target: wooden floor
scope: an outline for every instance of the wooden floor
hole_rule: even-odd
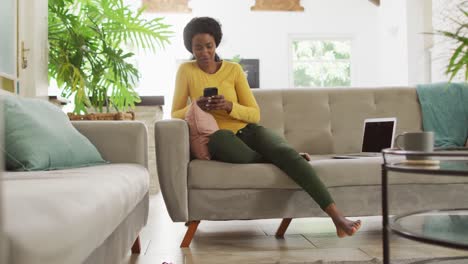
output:
[[[160,194],[150,197],[150,211],[148,223],[141,233],[142,254],[127,257],[122,264],[160,264],[164,262],[171,264],[194,263],[212,264],[225,263],[306,263],[320,260],[327,261],[368,261],[376,258],[381,259],[382,253],[381,234],[381,217],[368,217],[360,218],[363,222],[362,228],[355,236],[341,239],[336,236],[334,227],[330,219],[320,218],[293,219],[283,239],[276,239],[275,233],[282,219],[266,220],[234,221],[224,221],[220,222],[206,221],[201,222],[190,247],[186,249],[179,248],[187,227],[182,223],[173,223],[169,217],[162,198]],[[457,256],[468,256],[468,251],[461,251],[426,245],[394,236],[391,238],[392,259],[406,259]]]

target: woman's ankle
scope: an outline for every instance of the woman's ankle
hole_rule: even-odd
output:
[[[338,219],[336,218],[343,217],[337,208],[335,203],[332,203],[326,207],[324,211],[328,214],[327,215],[333,219]]]

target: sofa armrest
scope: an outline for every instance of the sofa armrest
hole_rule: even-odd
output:
[[[104,159],[113,163],[136,163],[148,168],[148,147],[147,128],[144,123],[137,121],[72,121],[72,123],[76,129],[90,140],[98,150]]]
[[[158,175],[162,194],[168,211],[171,218],[174,222],[184,222],[188,220],[188,189],[187,179],[188,165],[190,161],[189,138],[189,132],[187,123],[183,120],[179,119],[165,120],[157,121],[154,126],[157,167]]]

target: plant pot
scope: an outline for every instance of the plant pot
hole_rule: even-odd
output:
[[[135,113],[131,111],[130,112],[102,113],[91,113],[83,115],[78,115],[71,113],[67,113],[68,116],[70,120],[74,121],[87,120],[135,120]]]

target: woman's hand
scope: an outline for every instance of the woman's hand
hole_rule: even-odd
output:
[[[201,97],[198,98],[196,102],[199,107],[203,110],[205,111],[209,111],[210,110],[209,108],[208,99],[210,98],[206,97],[201,96]]]
[[[233,105],[231,101],[225,100],[223,95],[215,95],[217,96],[207,97],[200,97],[197,101],[197,103],[201,109],[205,111],[214,110],[224,110],[228,113],[232,112],[232,107]]]
[[[229,113],[232,111],[232,102],[225,100],[223,95],[217,95],[209,98],[208,101],[210,110],[224,110]]]
[[[308,153],[302,152],[300,153],[299,153],[301,157],[303,157],[306,161],[310,161],[311,159],[310,155]]]

